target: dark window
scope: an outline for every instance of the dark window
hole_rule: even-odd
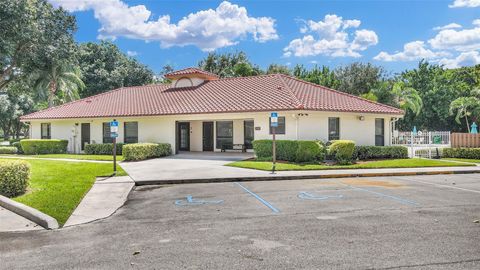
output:
[[[275,134],[285,134],[285,129],[286,131],[285,124],[285,117],[278,117],[278,127],[275,128]],[[270,134],[272,134],[271,119],[270,117],[269,119],[269,123],[270,131],[269,129]]]
[[[382,118],[378,118],[376,119],[375,120],[375,145],[378,146],[384,146],[384,119]]]
[[[125,122],[124,125],[124,143],[137,143],[138,141],[138,122]]]
[[[51,139],[51,124],[49,123],[41,123],[41,139]]]
[[[252,143],[254,139],[254,121],[252,120],[247,120],[249,121],[244,121],[244,144],[247,150],[248,149],[253,149],[253,145]]]
[[[225,148],[230,150],[233,146],[233,122],[231,121],[217,121],[216,124],[216,148],[218,149],[222,149],[222,145],[226,145]]]
[[[332,117],[328,119],[328,139],[329,141],[334,140],[339,140],[340,138],[340,119],[336,117]]]
[[[103,143],[113,143],[113,138],[111,138],[110,125],[110,123],[108,122],[104,122],[103,125]]]

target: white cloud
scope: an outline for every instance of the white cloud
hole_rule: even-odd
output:
[[[288,46],[284,48],[284,56],[289,57],[293,55],[298,57],[305,56],[325,55],[333,57],[360,57],[360,51],[364,51],[369,47],[378,44],[378,37],[374,31],[362,29],[354,31],[347,31],[353,29],[357,29],[362,22],[358,20],[343,20],[343,18],[334,14],[327,14],[323,21],[316,22],[311,20],[306,21],[304,26],[300,29],[300,33],[305,34],[302,38],[298,38],[291,41]],[[353,41],[351,38],[353,35]]]
[[[454,49],[460,51],[468,51],[473,50],[480,49],[480,26],[475,25],[475,27],[471,29],[462,29],[456,30],[452,29],[448,29],[440,31],[436,36],[428,41],[432,48],[437,49]],[[477,19],[473,22],[477,24]]]
[[[450,68],[456,68],[464,66],[471,66],[475,65],[480,64],[480,53],[477,51],[472,51],[468,52],[464,52],[459,55],[455,58],[449,59],[445,58],[440,60],[439,64],[445,65],[445,67]]]
[[[404,44],[403,51],[392,54],[383,51],[373,58],[376,60],[389,62],[396,61],[414,61],[424,59],[434,59],[442,56],[446,56],[448,54],[444,52],[434,52],[431,50],[425,48],[425,42],[421,41],[415,41]]]
[[[433,28],[433,30],[437,31],[441,30],[450,29],[461,28],[463,27],[459,24],[455,23],[451,23],[446,25]]]
[[[480,27],[480,19],[477,19],[475,20],[471,23],[475,26],[476,26]]]
[[[138,52],[134,51],[130,51],[129,49],[127,52],[127,55],[133,57],[133,56],[137,56],[138,54]]]
[[[79,0],[75,1],[65,0],[50,0],[55,6],[61,6],[70,12],[93,10],[95,18],[99,20],[101,24],[98,37],[102,39],[114,39],[118,37],[123,37],[148,41],[159,41],[162,47],[194,45],[205,51],[211,51],[215,49],[233,45],[250,34],[256,42],[262,42],[279,38],[275,28],[275,20],[269,17],[249,17],[246,8],[224,1],[215,9],[204,10],[189,14],[176,23],[171,23],[169,15],[163,15],[156,19],[152,16],[152,12],[143,5],[130,6],[120,0]]]
[[[449,5],[450,8],[469,7],[480,7],[480,0],[454,0],[453,4]]]

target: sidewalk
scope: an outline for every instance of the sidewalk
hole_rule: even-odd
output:
[[[70,217],[65,224],[64,227],[82,224],[108,217],[124,204],[134,184],[133,180],[128,176],[120,176],[122,177],[99,178],[97,180]]]
[[[204,171],[199,175],[194,174],[190,175],[180,174],[175,176],[169,175],[168,177],[156,179],[146,178],[135,179],[135,184],[138,186],[142,185],[163,184],[205,183],[216,182],[254,181],[294,180],[307,179],[341,178],[360,177],[398,176],[423,175],[460,174],[469,174],[478,173],[480,178],[480,167],[442,167],[420,168],[401,168],[379,169],[357,169],[335,170],[288,171],[280,171],[273,174],[271,172],[248,169],[232,168],[231,172],[226,169],[219,173],[215,173],[215,171]]]
[[[23,217],[4,208],[0,206],[0,232],[24,231],[35,230],[42,230],[42,227]]]

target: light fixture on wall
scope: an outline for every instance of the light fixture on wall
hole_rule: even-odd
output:
[[[358,118],[360,121],[364,121],[365,119],[365,117],[363,116],[358,116]]]

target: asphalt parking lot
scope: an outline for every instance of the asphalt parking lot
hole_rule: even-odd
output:
[[[38,268],[47,269],[85,268],[92,269],[360,269],[480,269],[480,224],[475,221],[480,219],[480,175],[458,175],[394,177],[225,183],[137,187],[130,195],[128,203],[111,217],[94,223],[53,231],[36,231],[17,233],[0,233],[0,269]]]

